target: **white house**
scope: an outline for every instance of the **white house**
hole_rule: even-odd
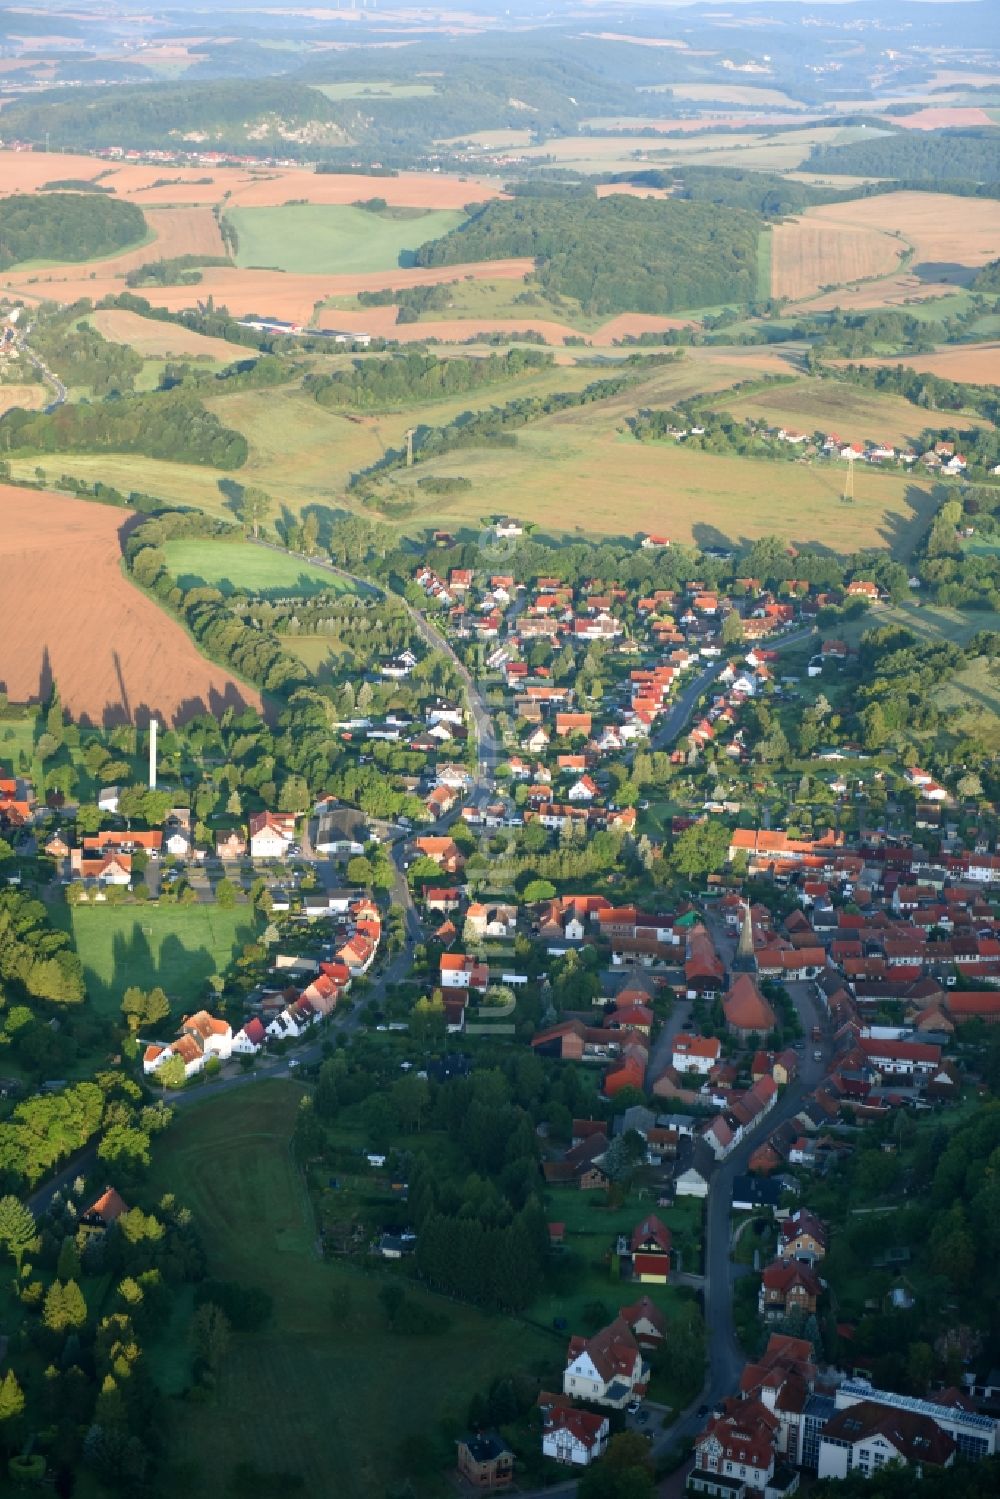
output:
[[[588,1340],[580,1335],[571,1339],[563,1379],[563,1393],[583,1400],[621,1410],[634,1398],[642,1398],[648,1382],[648,1371],[633,1333],[623,1318],[619,1317]]]
[[[254,1017],[235,1033],[232,1040],[232,1055],[257,1055],[263,1048],[266,1036],[265,1029],[260,1019]]]
[[[596,1413],[570,1407],[555,1406],[549,1408],[544,1415],[542,1446],[543,1455],[557,1461],[571,1466],[586,1467],[602,1455],[606,1449],[609,1436],[609,1419]]]
[[[281,859],[286,858],[295,836],[295,819],[293,815],[265,811],[252,815],[249,820],[250,850],[251,857],[257,859]]]
[[[698,1168],[692,1166],[678,1176],[675,1182],[675,1197],[689,1196],[699,1198],[705,1198],[708,1194],[708,1180]]]
[[[598,794],[598,788],[589,774],[584,774],[567,790],[567,800],[574,803],[591,803]]]
[[[680,1073],[693,1072],[703,1076],[708,1074],[721,1059],[721,1041],[713,1036],[709,1038],[680,1032],[673,1042],[672,1064]]]
[[[119,808],[120,786],[110,786],[100,789],[97,800],[97,804],[100,811],[111,814],[117,814]]]

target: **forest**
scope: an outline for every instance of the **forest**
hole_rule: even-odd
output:
[[[42,196],[15,195],[5,198],[0,223],[0,270],[5,270],[23,261],[40,260],[78,262],[113,254],[143,239],[147,232],[146,220],[140,208],[134,204],[98,195],[82,195],[74,193],[55,193]]]
[[[937,132],[909,131],[836,146],[814,146],[807,164],[808,171],[838,175],[868,175],[900,179],[938,179],[945,182],[958,178],[980,183],[996,183],[1000,178],[1000,170],[995,133],[985,128],[982,132],[947,130]]]
[[[566,197],[522,198],[487,203],[463,226],[417,249],[417,263],[427,267],[531,255],[540,262],[538,278],[546,290],[578,299],[587,314],[629,311],[661,313],[733,301],[750,302],[757,291],[757,244],[761,226],[755,214],[725,206],[614,196],[602,199]]]

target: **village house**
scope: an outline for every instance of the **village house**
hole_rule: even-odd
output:
[[[97,1199],[81,1212],[78,1222],[78,1231],[88,1241],[97,1238],[102,1238],[108,1231],[128,1209],[127,1205],[115,1188],[107,1186]]]
[[[644,1284],[667,1284],[669,1280],[672,1245],[672,1235],[670,1230],[656,1215],[650,1215],[633,1229],[625,1255],[619,1252],[619,1259],[630,1266],[633,1278]]]
[[[442,953],[440,960],[439,976],[442,989],[458,989],[484,991],[488,988],[490,980],[489,967],[471,956],[464,954]]]
[[[592,1403],[622,1410],[632,1399],[644,1397],[648,1381],[648,1371],[633,1333],[624,1319],[619,1318],[589,1338],[574,1336],[570,1341],[563,1379],[564,1394]]]
[[[462,1478],[476,1490],[491,1491],[510,1487],[513,1479],[514,1454],[502,1439],[494,1433],[480,1433],[464,1436],[457,1442],[457,1469]]]
[[[694,1073],[706,1077],[718,1063],[721,1057],[721,1041],[715,1037],[707,1037],[681,1032],[674,1038],[672,1056],[672,1065],[680,1073]]]
[[[572,1467],[586,1467],[603,1455],[609,1439],[610,1425],[608,1417],[560,1403],[553,1403],[543,1410],[542,1452],[544,1456]]]
[[[295,815],[263,811],[252,815],[249,820],[249,844],[251,859],[283,859],[287,857],[295,838]]]
[[[758,1302],[758,1312],[768,1320],[783,1318],[793,1311],[814,1315],[823,1287],[820,1278],[811,1266],[796,1259],[778,1257],[763,1270]]]

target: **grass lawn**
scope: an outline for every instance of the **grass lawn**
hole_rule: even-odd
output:
[[[241,267],[263,267],[298,273],[348,273],[387,270],[413,263],[413,252],[426,241],[438,238],[466,221],[462,211],[433,210],[405,218],[387,216],[346,205],[304,205],[229,209],[227,216],[238,234],[237,264]]]
[[[162,985],[176,1011],[200,1001],[207,978],[226,969],[234,954],[255,935],[256,921],[248,906],[224,910],[214,904],[183,906],[171,904],[140,907],[55,907],[52,912],[53,921],[70,931],[84,968],[88,994],[94,1004],[107,1012],[117,1013],[124,988],[133,984],[145,989]]]
[[[920,640],[929,643],[946,640],[963,644],[981,631],[1000,631],[1000,614],[979,610],[964,611],[931,604],[920,604],[914,601],[883,607],[868,612],[857,619],[837,623],[835,634],[855,647],[866,630],[888,626],[898,626],[908,629]]]
[[[426,511],[422,524],[474,524],[482,514],[509,507],[511,493],[517,495],[521,512],[544,532],[633,534],[639,531],[665,531],[680,542],[735,547],[765,534],[776,534],[798,546],[818,545],[843,554],[867,546],[885,547],[902,560],[910,556],[937,506],[931,486],[909,478],[866,472],[855,476],[856,504],[842,504],[843,474],[826,460],[811,465],[704,453],[670,443],[639,443],[624,429],[621,405],[610,402],[549,417],[518,433],[517,447],[512,450],[479,449],[456,452],[392,474],[392,494],[411,498]],[[433,513],[416,488],[417,477],[467,476],[472,490],[435,499]]]
[[[185,589],[203,583],[217,586],[226,595],[238,589],[261,595],[283,596],[290,594],[310,595],[323,592],[342,593],[357,592],[355,586],[345,579],[281,553],[270,552],[249,543],[193,539],[168,541],[164,548],[171,569]]]
[[[176,1454],[189,1499],[217,1499],[240,1461],[252,1461],[265,1470],[301,1473],[307,1494],[366,1499],[401,1477],[396,1452],[402,1439],[434,1428],[444,1416],[463,1420],[470,1396],[503,1372],[556,1366],[562,1349],[555,1339],[514,1320],[435,1300],[451,1323],[442,1335],[398,1338],[388,1334],[377,1294],[384,1277],[318,1258],[314,1215],[288,1146],[303,1088],[290,1082],[269,1081],[196,1104],[157,1142],[153,1176],[157,1191],[176,1191],[192,1209],[208,1255],[209,1273],[261,1286],[275,1297],[274,1317],[261,1332],[235,1338],[212,1404],[180,1406],[168,1451]]]

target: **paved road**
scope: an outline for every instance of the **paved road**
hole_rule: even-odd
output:
[[[49,368],[41,357],[28,344],[27,337],[31,330],[30,325],[17,340],[19,349],[51,388],[54,394],[54,400],[45,408],[48,413],[67,401],[68,395],[67,387]]]

